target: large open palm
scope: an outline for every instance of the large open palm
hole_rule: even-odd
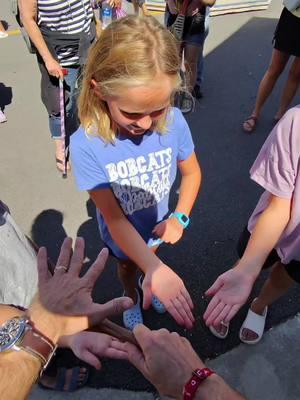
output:
[[[203,317],[207,326],[218,326],[222,320],[224,322],[229,322],[247,300],[250,294],[254,281],[254,279],[246,273],[236,268],[233,268],[218,277],[214,284],[206,291],[206,295],[213,296],[205,312]]]

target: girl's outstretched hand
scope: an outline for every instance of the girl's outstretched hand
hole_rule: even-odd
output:
[[[168,266],[162,263],[159,267],[151,271],[147,271],[144,278],[142,286],[143,292],[143,308],[146,309],[150,308],[152,295],[155,295],[164,305],[167,310],[172,316],[178,324],[192,329],[195,320],[192,313],[193,303],[189,294],[182,281],[176,273],[171,270]]]
[[[228,323],[233,318],[238,311],[246,302],[252,289],[255,279],[249,274],[237,268],[233,268],[219,276],[212,286],[204,293],[208,296],[213,296],[203,316],[205,322],[207,326],[217,326],[222,322]]]
[[[183,227],[174,216],[163,221],[156,225],[152,232],[153,233],[157,235],[163,242],[173,244],[180,240],[182,236],[184,228]]]

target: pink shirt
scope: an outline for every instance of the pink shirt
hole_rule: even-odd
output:
[[[282,262],[286,264],[293,260],[300,261],[300,104],[287,112],[284,116],[274,128],[264,144],[250,171],[251,178],[265,189],[255,209],[248,222],[248,229],[251,233],[259,216],[266,209],[270,197],[270,193],[279,197],[287,199],[292,199],[291,214],[290,220],[275,248]]]

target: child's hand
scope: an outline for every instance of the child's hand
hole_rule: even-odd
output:
[[[98,357],[105,357],[117,359],[127,359],[127,353],[125,349],[125,343],[123,343],[118,340],[117,339],[105,334],[94,332],[85,331],[65,338],[69,339],[63,343],[67,343],[70,348],[78,358],[86,362],[91,365],[97,369],[101,369],[101,363]]]
[[[182,236],[184,228],[183,227],[179,222],[176,217],[172,217],[163,221],[156,225],[152,232],[165,242],[173,244],[180,240]]]
[[[189,294],[182,281],[177,274],[170,269],[167,265],[161,263],[161,265],[154,270],[146,272],[142,285],[143,293],[143,308],[146,309],[150,308],[151,302],[152,294],[156,296],[164,305],[168,312],[169,312],[179,325],[183,325],[190,329],[192,328],[195,320],[192,313],[193,303]]]
[[[206,291],[206,296],[213,296],[203,316],[204,319],[207,326],[218,326],[222,321],[226,323],[230,321],[247,300],[249,296],[255,280],[252,276],[237,268],[233,268],[219,276],[212,286]]]

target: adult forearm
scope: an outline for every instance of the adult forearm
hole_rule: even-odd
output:
[[[218,375],[214,374],[213,376],[209,377],[206,381],[201,384],[196,393],[195,400],[246,400],[246,398],[233,389]]]
[[[24,351],[16,352],[13,351],[6,354],[1,354],[0,363],[0,398],[7,400],[21,400],[27,398],[32,386],[35,382],[39,375],[39,372],[41,368],[41,362],[36,358]]]
[[[176,211],[181,212],[187,215],[189,215],[191,211],[197,197],[199,190],[201,182],[201,173],[200,169],[194,173],[190,175],[183,176],[181,182],[179,193],[179,197],[178,202],[176,207]]]
[[[114,241],[129,258],[136,263],[137,266],[144,272],[146,272],[157,267],[162,263],[160,259],[151,251],[143,239],[140,235],[132,225],[126,218],[120,218],[108,224],[110,233]]]
[[[40,55],[46,64],[47,60],[53,59],[53,57],[50,52],[47,46],[39,28],[35,21],[32,19],[22,18],[23,25],[27,32],[30,38],[37,50]]]
[[[288,200],[280,199],[282,203],[280,207],[271,203],[259,217],[251,235],[246,249],[243,256],[236,267],[249,272],[255,277],[258,275],[267,257],[278,242],[290,218],[290,201]]]

